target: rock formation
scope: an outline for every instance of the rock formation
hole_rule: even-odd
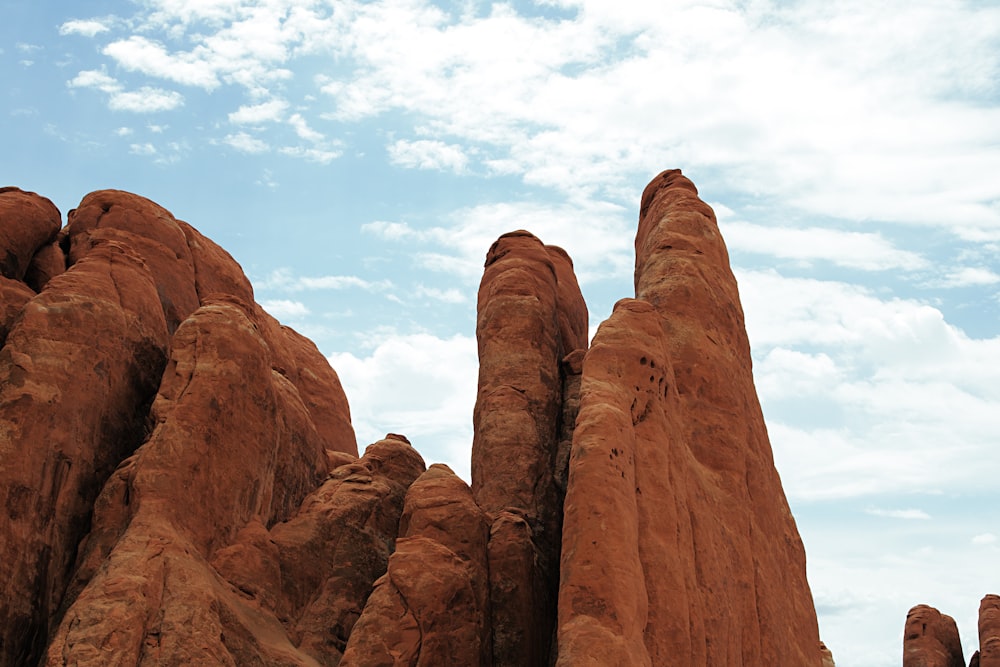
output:
[[[659,175],[644,191],[636,247],[636,298],[620,300],[610,318],[600,326],[584,361],[579,410],[570,461],[565,507],[559,611],[558,664],[647,665],[680,664],[820,665],[818,628],[805,573],[805,554],[777,476],[752,380],[749,349],[735,282],[712,210],[698,198],[693,184],[676,170]]]
[[[917,605],[908,612],[904,633],[904,642],[903,663],[904,667],[965,667],[965,663],[956,623],[952,617],[942,614],[935,608],[925,605]]]
[[[442,464],[428,467],[404,436],[390,434],[358,455],[347,401],[336,374],[313,344],[263,312],[237,262],[197,231],[147,199],[114,190],[88,194],[60,230],[59,213],[47,199],[15,189],[0,189],[0,477],[8,519],[0,528],[0,665],[480,665],[486,667],[572,665],[833,665],[819,638],[801,543],[781,489],[753,385],[749,351],[737,289],[713,214],[679,170],[658,175],[643,194],[636,246],[636,296],[619,302],[588,348],[588,314],[568,254],[522,230],[503,235],[489,250],[478,298],[479,384],[474,416],[471,487]]]
[[[903,652],[904,667],[964,667],[965,663],[957,626],[952,618],[927,605],[917,605],[908,612],[904,633]],[[970,658],[969,667],[1000,667],[1000,596],[988,593],[980,602],[978,624],[979,648]]]

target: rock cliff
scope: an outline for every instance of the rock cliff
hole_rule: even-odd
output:
[[[358,455],[347,400],[336,374],[313,344],[262,311],[239,265],[218,246],[150,200],[116,190],[91,193],[61,226],[59,211],[45,198],[13,188],[0,189],[0,480],[7,520],[0,527],[0,665],[475,665],[490,666],[731,664],[820,667],[833,662],[819,638],[801,543],[777,476],[753,383],[749,351],[737,289],[713,213],[676,169],[657,176],[643,194],[636,246],[636,294],[619,302],[588,347],[588,313],[568,254],[521,230],[502,235],[489,250],[478,298],[479,384],[475,409],[471,486],[441,464],[428,467],[405,436],[390,434]]]

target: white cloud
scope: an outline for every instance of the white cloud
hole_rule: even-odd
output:
[[[103,49],[103,53],[116,61],[120,67],[185,85],[195,86],[210,90],[218,87],[219,81],[210,63],[205,61],[197,52],[178,55],[170,55],[163,45],[139,35],[133,35],[126,39],[113,42]]]
[[[113,111],[126,111],[138,113],[152,113],[173,110],[183,105],[184,99],[181,93],[146,86],[134,91],[119,91],[111,93],[108,106]]]
[[[936,283],[931,283],[938,286],[947,288],[977,286],[983,286],[994,285],[1000,282],[1000,275],[990,269],[982,267],[964,267],[950,272],[941,280]]]
[[[400,222],[376,221],[362,226],[363,231],[396,242],[407,240],[424,246],[424,250],[415,251],[414,256],[418,264],[433,270],[456,274],[470,281],[479,281],[487,249],[501,234],[520,229],[528,229],[545,243],[562,247],[572,258],[578,279],[584,283],[602,278],[630,276],[633,268],[633,232],[630,223],[626,222],[621,208],[604,202],[581,201],[571,204],[551,205],[528,202],[507,202],[487,204],[460,209],[449,215],[449,225],[423,228]]]
[[[109,95],[108,105],[111,110],[141,113],[151,113],[172,110],[184,104],[184,98],[180,93],[147,86],[131,91],[124,90],[124,86],[114,78],[110,76],[103,70],[83,70],[66,84],[71,88],[93,88]]]
[[[436,462],[446,463],[466,481],[470,480],[470,454],[472,439],[472,414],[477,392],[478,364],[477,347],[474,338],[458,335],[443,339],[426,333],[407,334],[379,334],[368,356],[359,357],[349,353],[335,354],[328,358],[341,379],[350,404],[353,424],[359,440],[359,449],[391,432],[406,434],[428,464]]]
[[[245,132],[240,132],[227,135],[222,141],[233,148],[241,152],[251,154],[257,154],[267,152],[269,148],[268,144],[262,140],[252,136]]]
[[[468,164],[468,158],[462,146],[433,140],[422,140],[414,141],[398,140],[388,147],[389,158],[392,163],[403,167],[452,171],[458,173],[464,172]]]
[[[337,148],[320,148],[314,147],[308,148],[299,146],[297,147],[284,147],[279,150],[282,154],[303,159],[323,165],[328,164],[342,155],[343,151]]]
[[[464,292],[456,288],[443,289],[428,287],[424,285],[417,285],[416,292],[417,296],[452,304],[458,304],[467,302],[468,300]]]
[[[59,28],[59,34],[64,36],[67,35],[76,34],[87,37],[93,37],[103,32],[107,32],[109,28],[105,23],[97,19],[90,19],[84,20],[78,19],[64,22]]]
[[[846,0],[794,3],[672,3],[670,10],[652,14],[641,4],[610,7],[605,0],[563,2],[568,19],[541,19],[497,3],[485,14],[445,10],[427,1],[344,3],[331,13],[322,3],[271,1],[248,5],[230,0],[215,0],[202,7],[187,0],[155,0],[132,19],[139,34],[109,43],[104,51],[122,67],[171,82],[211,89],[222,84],[243,86],[254,99],[266,97],[274,83],[291,79],[293,63],[302,56],[333,55],[313,78],[332,102],[332,117],[348,122],[396,111],[404,114],[421,140],[392,142],[389,155],[401,166],[462,172],[480,163],[489,173],[518,174],[529,184],[554,188],[564,193],[635,202],[642,180],[663,166],[678,165],[715,179],[717,187],[772,201],[811,216],[934,226],[967,239],[1000,238],[1000,186],[989,176],[999,169],[1000,109],[975,99],[994,85],[1000,62],[994,43],[1000,34],[1000,10],[985,6],[944,4],[916,7],[901,0],[867,6]],[[879,233],[829,237],[836,245],[857,244],[841,255],[801,247],[801,233],[778,229],[812,259],[825,259],[856,268],[911,267],[921,262],[916,253],[892,248]],[[286,148],[285,153],[326,164],[340,154],[340,148]],[[897,38],[886,39],[882,26],[892,23]],[[191,46],[182,52],[167,47],[184,40]],[[295,129],[309,128],[307,112]]]
[[[242,105],[234,112],[228,113],[228,120],[235,124],[259,124],[265,122],[277,122],[281,120],[288,105],[287,101],[280,99],[274,99],[252,105]]]
[[[896,492],[932,493],[974,485],[984,469],[1000,470],[1000,458],[994,450],[995,434],[1000,428],[1000,376],[993,360],[1000,357],[1000,338],[974,338],[949,323],[938,309],[913,300],[881,298],[864,287],[838,282],[784,277],[774,271],[739,271],[738,275],[748,331],[756,359],[754,372],[778,465],[790,499],[844,498]]]
[[[299,318],[310,314],[310,311],[306,305],[298,301],[283,299],[272,299],[262,301],[260,305],[269,313],[279,320]]]
[[[353,287],[369,290],[381,290],[391,287],[391,283],[385,280],[372,282],[355,276],[329,275],[328,276],[312,277],[303,277],[299,278],[296,284],[296,289],[333,289],[335,290]]]
[[[288,121],[300,138],[311,142],[316,143],[324,140],[324,136],[321,132],[316,131],[309,127],[307,122],[301,114],[296,113],[291,116]]]
[[[995,534],[987,532],[975,535],[971,540],[972,543],[978,545],[985,545],[994,544],[999,540]]]
[[[896,269],[915,270],[926,266],[927,262],[918,254],[896,248],[877,233],[850,232],[826,227],[776,227],[739,221],[726,221],[726,207],[717,204],[713,206],[720,219],[720,227],[731,253],[739,252],[760,254],[802,262],[825,261],[847,268],[874,271]]]
[[[120,91],[122,87],[120,83],[103,70],[85,70],[78,73],[67,85],[72,88],[95,88],[106,93],[114,93]]]
[[[273,271],[263,279],[253,281],[255,290],[278,290],[295,292],[306,290],[337,290],[355,288],[371,291],[384,291],[392,287],[391,281],[387,280],[371,281],[354,275],[299,276],[295,275],[290,269],[282,268]]]
[[[130,145],[130,153],[147,156],[156,155],[158,151],[152,143],[144,143],[140,144],[134,143]]]
[[[114,132],[118,136],[123,137],[132,135],[135,131],[131,128],[127,127],[120,127]]]
[[[894,509],[868,508],[864,512],[874,516],[907,520],[930,520],[931,516],[923,510],[915,509]]]

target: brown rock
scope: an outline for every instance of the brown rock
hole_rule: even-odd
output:
[[[368,447],[357,463],[343,465],[335,469],[328,480],[306,499],[295,517],[272,528],[270,537],[278,547],[281,566],[284,603],[279,615],[289,629],[289,635],[302,652],[325,664],[338,664],[352,629],[361,614],[376,579],[384,574],[395,539],[407,489],[424,470],[424,462],[414,449],[402,439],[388,437]]]
[[[587,314],[568,256],[560,248],[548,248],[528,232],[518,231],[501,236],[489,250],[478,297],[477,334],[480,364],[479,387],[473,421],[472,486],[477,503],[495,518],[488,549],[492,604],[493,659],[496,665],[547,665],[555,607],[561,522],[562,472],[557,469],[562,432],[564,379],[560,363],[565,355],[586,345]]]
[[[418,665],[491,665],[488,601],[487,548],[489,520],[473,500],[470,488],[445,465],[435,464],[417,479],[408,489],[395,552],[390,556],[386,574],[379,579],[350,637],[341,666],[413,664]]]
[[[981,667],[1000,667],[1000,596],[989,594],[982,599],[980,604],[978,626],[980,647],[979,652],[979,663]]]
[[[836,667],[834,659],[832,653],[822,640],[820,643],[820,648],[822,659],[821,663],[821,667]]]
[[[66,268],[66,258],[58,241],[42,246],[36,253],[32,259],[25,274],[24,281],[36,292],[40,292],[52,278],[64,272]]]
[[[126,245],[143,258],[154,278],[169,332],[173,333],[182,321],[200,305],[196,285],[194,262],[184,230],[168,211],[148,199],[130,193],[114,190],[102,190],[88,194],[76,209],[69,212],[67,232],[69,239],[68,265],[72,266],[90,251],[92,247],[102,239],[116,240]]]
[[[126,246],[107,241],[100,243],[70,271],[53,279],[42,293],[26,303],[8,335],[0,358],[0,475],[8,519],[0,530],[0,579],[5,585],[0,600],[0,664],[33,664],[42,650],[52,619],[60,605],[80,538],[85,534],[94,500],[105,478],[145,439],[146,417],[164,366],[167,333],[154,282],[143,261]]]
[[[949,616],[941,614],[937,609],[926,605],[917,605],[908,612],[905,626],[903,644],[903,667],[964,667],[965,663],[957,628],[954,620]]]
[[[61,217],[58,210],[51,201],[32,192],[26,192],[14,187],[1,187],[0,192],[0,275],[7,278],[23,280],[30,263],[38,250],[54,240],[61,226]]]
[[[329,472],[331,459],[358,458],[348,405],[337,375],[312,343],[276,322],[252,301],[252,289],[236,262],[220,248],[152,202],[128,193],[105,190],[88,196],[70,216],[70,226],[57,236],[58,213],[48,200],[8,188],[0,193],[0,210],[12,277],[0,277],[3,296],[0,330],[0,484],[9,519],[0,531],[0,665],[35,664],[48,641],[47,663],[138,664],[139,656],[163,664],[220,663],[316,664],[292,644],[276,614],[286,608],[278,546],[266,528],[292,518]]]
[[[817,622],[806,577],[804,552],[777,476],[752,379],[749,350],[735,280],[711,209],[698,198],[694,186],[676,170],[659,175],[644,192],[636,244],[636,300],[623,300],[599,330],[584,362],[579,414],[574,436],[565,506],[559,621],[559,664],[577,664],[601,646],[598,664],[729,664],[820,665]]]
[[[215,297],[184,321],[173,337],[171,354],[151,415],[155,427],[145,444],[110,480],[95,507],[94,527],[83,549],[74,588],[82,588],[66,614],[48,649],[47,664],[56,665],[92,659],[110,645],[120,664],[251,664],[255,663],[316,664],[294,646],[277,616],[287,582],[281,568],[281,542],[268,536],[264,527],[290,519],[308,493],[316,488],[327,472],[326,442],[320,438],[294,384],[272,368],[272,352],[257,321],[263,312],[232,297]]]
[[[18,280],[0,276],[0,346],[2,346],[10,330],[19,316],[25,304],[35,296],[35,292],[26,284]]]

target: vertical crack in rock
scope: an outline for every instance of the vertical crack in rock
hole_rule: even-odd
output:
[[[480,365],[472,458],[472,490],[477,503],[493,518],[488,548],[493,662],[497,665],[547,665],[554,623],[560,542],[563,473],[556,470],[563,419],[563,358],[576,349],[586,347],[587,311],[572,271],[572,265],[564,250],[546,247],[529,232],[517,231],[501,236],[488,252],[478,298],[477,334]]]

